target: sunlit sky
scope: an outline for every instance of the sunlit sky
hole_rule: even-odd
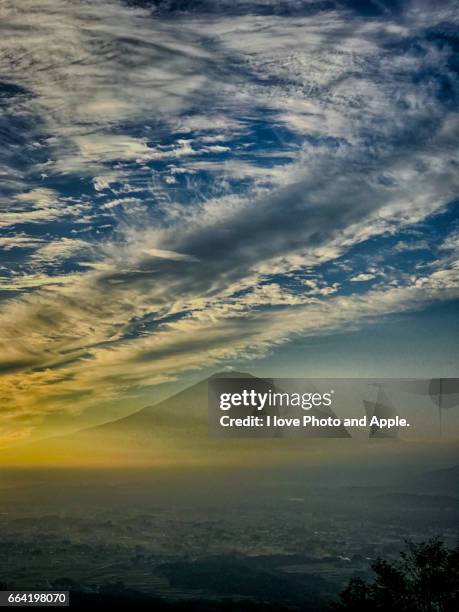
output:
[[[458,162],[458,16],[455,2],[372,2],[293,0],[141,1],[0,0],[0,445],[57,430],[118,417],[163,396],[169,390],[223,368],[234,367],[265,376],[456,376],[458,368],[459,243]]]

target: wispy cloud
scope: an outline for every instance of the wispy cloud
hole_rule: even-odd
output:
[[[241,4],[231,12],[175,12],[172,20],[163,5],[157,12],[112,1],[95,4],[65,1],[7,0],[0,5],[0,67],[7,84],[2,103],[17,123],[16,135],[5,132],[5,145],[0,152],[1,172],[9,177],[0,200],[0,247],[9,258],[0,270],[0,290],[6,295],[0,314],[0,397],[5,410],[8,435],[38,423],[47,412],[85,410],[181,375],[186,370],[263,354],[299,335],[321,334],[363,325],[392,313],[418,310],[433,302],[458,297],[457,228],[442,226],[437,259],[421,255],[426,249],[407,249],[405,232],[418,228],[417,244],[430,244],[421,228],[447,211],[457,194],[457,149],[456,76],[450,61],[451,46],[436,41],[433,29],[455,21],[449,4],[439,13],[420,3],[410,3],[403,12],[363,17],[341,4],[326,12],[304,2],[296,11],[277,10],[272,2],[245,13]],[[395,253],[421,258],[409,267],[391,259]],[[395,237],[386,251],[376,241]],[[334,265],[334,275],[323,269]]]

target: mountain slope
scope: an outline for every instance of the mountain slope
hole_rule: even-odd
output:
[[[131,466],[146,465],[191,467],[195,465],[215,466],[220,465],[277,465],[302,463],[310,457],[314,462],[331,454],[343,453],[350,457],[361,452],[362,446],[357,440],[336,439],[336,435],[349,436],[346,430],[339,431],[332,429],[322,432],[322,438],[309,438],[304,434],[296,438],[272,437],[215,438],[208,435],[208,378],[156,404],[117,420],[81,431],[69,436],[50,439],[0,451],[0,463],[6,465],[30,463],[41,465],[116,465]],[[223,372],[214,377],[250,378],[267,388],[275,388],[270,381],[262,381],[246,373],[234,372]],[[321,417],[334,414],[313,409],[309,414]],[[323,437],[334,437],[334,440],[324,440]]]

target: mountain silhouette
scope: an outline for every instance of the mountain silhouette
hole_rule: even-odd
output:
[[[208,382],[215,378],[250,379],[251,383],[251,388],[255,388],[257,392],[283,392],[284,390],[277,386],[273,379],[260,379],[250,374],[233,371],[224,371],[216,374],[152,406],[147,407],[131,415],[106,424],[91,428],[88,432],[111,436],[117,436],[120,432],[124,436],[132,436],[139,442],[158,436],[160,432],[167,431],[176,436],[183,433],[188,437],[204,434],[208,437]],[[323,427],[318,430],[302,430],[302,437],[350,437],[345,427]],[[329,408],[318,408],[314,407],[307,411],[309,415],[320,418],[337,415]],[[243,417],[248,414],[247,408],[241,406],[232,412],[232,416]],[[273,436],[273,431],[268,431],[269,438]],[[299,416],[302,411],[298,409],[295,416]]]
[[[208,436],[208,383],[211,378],[226,378],[251,379],[257,387],[279,391],[272,380],[257,378],[248,373],[224,370],[187,388],[156,404],[148,406],[125,417],[67,435],[34,442],[23,446],[4,450],[0,454],[0,460],[12,461],[15,454],[33,458],[34,462],[66,463],[111,464],[149,464],[164,465],[225,464],[240,463],[245,458],[249,464],[253,461],[268,463],[286,461],[294,453],[303,454],[309,443],[303,437],[351,437],[345,428],[321,428],[320,432],[304,432],[299,438],[279,441],[272,436],[261,438],[219,438]],[[314,408],[307,413],[319,417],[334,416],[333,411]]]

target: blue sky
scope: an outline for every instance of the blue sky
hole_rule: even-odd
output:
[[[314,375],[394,375],[394,354],[400,376],[455,375],[457,367],[458,236],[458,26],[454,2],[315,2],[304,0],[228,2],[87,2],[7,0],[0,6],[0,301],[0,395],[4,408],[0,432],[6,442],[37,434],[50,418],[67,418],[77,425],[104,407],[104,415],[132,410],[156,394],[156,388],[233,365],[268,375],[299,376],[314,354]],[[347,355],[344,371],[338,365],[338,355]]]

